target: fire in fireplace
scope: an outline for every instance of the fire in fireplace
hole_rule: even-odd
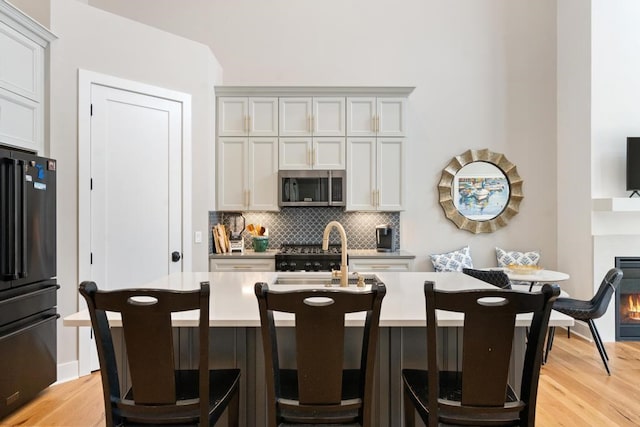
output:
[[[623,277],[617,292],[616,303],[616,340],[621,341],[640,340],[640,258],[636,257],[615,257],[615,265],[623,271]]]
[[[626,301],[620,301],[620,314],[622,322],[640,322],[640,295],[636,294],[630,294],[626,297]]]

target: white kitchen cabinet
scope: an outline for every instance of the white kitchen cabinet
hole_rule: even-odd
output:
[[[346,167],[346,141],[344,137],[324,137],[318,138],[304,137],[279,138],[279,170],[308,170],[312,169],[323,170],[344,170]]]
[[[303,137],[307,136],[326,137],[345,136],[345,97],[280,97],[279,102],[279,136],[284,137]]]
[[[347,138],[347,200],[346,211],[398,211],[403,210],[405,197],[404,168],[404,138],[387,138],[364,137],[360,138]]]
[[[379,257],[365,258],[350,258],[349,263],[349,271],[354,272],[377,271],[413,271],[413,264],[414,260],[410,258],[389,258],[378,256]]]
[[[32,151],[41,153],[43,149],[43,107],[41,103],[0,88],[0,143],[9,145],[26,149]]]
[[[221,211],[279,211],[277,200],[278,149],[278,140],[274,137],[248,138],[232,137],[222,137],[218,139],[217,170],[217,197],[218,203],[217,209]]]
[[[0,2],[0,50],[1,54],[0,65],[0,143],[32,151],[44,156],[45,80],[45,50],[50,42],[54,40],[55,36],[8,3]]]
[[[273,257],[269,258],[252,259],[242,258],[210,258],[209,272],[249,272],[253,271],[260,272],[271,272],[275,271],[275,261]]]
[[[347,115],[347,136],[357,137],[358,136],[401,137],[406,135],[406,98],[402,97],[348,97],[346,111]]]
[[[278,97],[218,97],[218,136],[278,136]]]

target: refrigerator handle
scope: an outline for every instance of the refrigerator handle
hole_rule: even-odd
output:
[[[25,278],[28,276],[27,255],[27,205],[26,182],[26,168],[24,160],[18,160],[18,164],[21,166],[20,181],[20,189],[22,201],[22,211],[20,216],[21,220],[21,257],[20,268],[18,271],[19,278]],[[17,241],[17,234],[16,239]]]
[[[18,279],[19,261],[19,254],[21,254],[19,246],[19,229],[21,225],[21,221],[19,222],[20,214],[19,209],[18,176],[18,159],[13,159],[11,160],[13,172],[13,198],[12,209],[13,219],[12,221],[13,231],[12,235],[13,241],[11,242],[13,254],[13,268],[9,273],[12,277],[13,280]]]
[[[5,181],[0,189],[0,201],[3,217],[7,224],[5,239],[1,244],[3,260],[2,261],[3,269],[1,273],[1,277],[3,281],[9,281],[17,279],[14,274],[15,263],[11,254],[15,254],[15,241],[13,233],[16,227],[10,228],[9,224],[13,223],[12,218],[14,211],[14,200],[15,196],[11,191],[16,189],[11,184],[13,177],[13,163],[11,158],[3,158],[1,163],[6,164],[6,172],[3,167],[3,173],[6,173],[6,177]]]
[[[21,240],[19,237],[22,224],[20,212],[19,195],[20,197],[18,186],[19,180],[21,175],[18,170],[19,159],[12,159],[13,177],[13,204],[12,208],[13,212],[13,241],[12,243],[14,256],[13,257],[13,268],[11,272],[14,280],[19,278],[18,273],[20,266],[21,250],[20,246]]]

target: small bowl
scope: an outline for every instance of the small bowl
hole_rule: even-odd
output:
[[[253,247],[256,252],[265,252],[267,248],[269,243],[269,239],[268,236],[254,236],[252,241]]]
[[[542,268],[536,265],[524,265],[508,264],[507,269],[513,274],[525,275],[538,274]]]

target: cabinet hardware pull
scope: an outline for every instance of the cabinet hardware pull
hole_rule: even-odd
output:
[[[249,194],[249,190],[245,190],[245,206],[248,207],[249,205],[249,201],[250,199]]]
[[[247,115],[245,115],[245,132],[249,132],[249,116]]]
[[[315,120],[315,116],[313,115],[311,115],[311,128],[310,130],[313,134],[314,132]]]
[[[370,267],[372,269],[388,269],[392,266],[388,265],[371,265],[367,267]]]
[[[231,268],[236,269],[251,269],[254,267],[251,265],[235,265]]]
[[[376,133],[379,133],[380,131],[380,119],[379,115],[376,115],[376,130],[375,128]]]
[[[312,150],[312,165],[317,165],[317,150],[318,149],[314,148]]]
[[[308,132],[311,133],[312,131],[312,127],[311,122],[312,118],[311,115],[309,115],[307,120],[308,128]]]

